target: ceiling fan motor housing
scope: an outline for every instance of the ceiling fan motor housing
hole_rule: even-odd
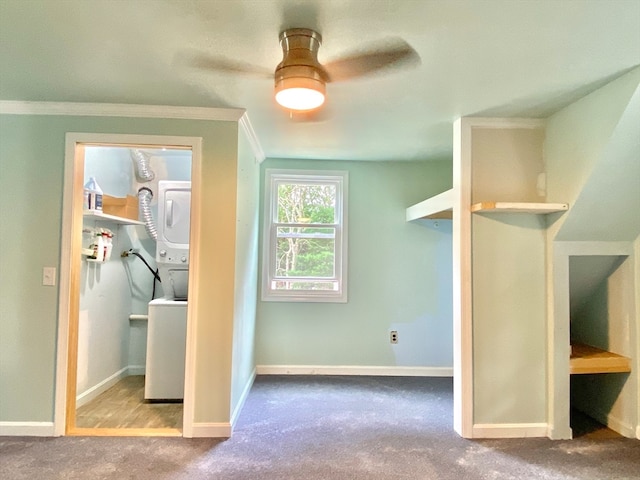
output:
[[[276,92],[289,88],[308,88],[325,93],[325,84],[329,79],[322,65],[318,62],[317,55],[322,39],[321,35],[311,29],[296,28],[283,31],[280,35],[280,42],[283,52],[283,59],[276,68],[275,75],[275,86]]]

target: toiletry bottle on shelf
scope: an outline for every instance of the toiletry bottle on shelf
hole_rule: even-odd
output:
[[[109,231],[107,228],[103,234],[104,248],[104,261],[108,261],[110,259],[113,245],[112,238],[113,240],[113,234],[110,229]]]
[[[102,212],[102,205],[103,193],[96,180],[92,175],[84,186],[83,197],[83,210],[86,212],[95,211]]]
[[[95,236],[94,243],[92,246],[93,252],[92,260],[99,262],[104,262],[105,246],[102,233],[101,231],[98,231]]]

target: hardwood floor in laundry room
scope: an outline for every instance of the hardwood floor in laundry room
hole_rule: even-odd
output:
[[[76,416],[76,427],[81,428],[182,428],[183,406],[182,402],[151,403],[144,400],[144,376],[138,375],[132,375],[124,378],[112,387],[87,404],[77,409]]]

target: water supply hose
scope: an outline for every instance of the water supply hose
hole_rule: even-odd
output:
[[[156,241],[157,239],[157,231],[154,223],[150,205],[153,197],[153,193],[148,187],[141,187],[138,191],[138,195],[139,207],[147,234]]]
[[[150,156],[146,153],[139,149],[130,149],[130,154],[136,166],[136,176],[140,182],[148,182],[154,179],[155,176],[153,171],[150,168],[149,161],[150,163]]]

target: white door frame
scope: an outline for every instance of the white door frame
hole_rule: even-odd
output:
[[[192,148],[192,182],[190,239],[199,239],[200,225],[199,214],[201,202],[200,182],[202,165],[202,137],[84,133],[67,133],[65,146],[64,190],[61,241],[60,286],[59,296],[54,423],[54,435],[65,435],[67,418],[68,374],[70,354],[77,355],[77,352],[70,352],[70,333],[76,333],[70,329],[72,315],[75,315],[74,322],[78,321],[79,298],[73,291],[79,287],[78,257],[80,257],[81,239],[74,233],[80,231],[82,223],[82,196],[84,169],[84,153],[80,146],[85,145],[108,145],[162,147],[174,147]],[[195,376],[196,312],[198,285],[194,267],[189,272],[189,303],[187,317],[187,330],[183,424],[182,433],[184,437],[193,437],[193,425]],[[190,242],[190,265],[198,265],[200,250],[198,242]]]

